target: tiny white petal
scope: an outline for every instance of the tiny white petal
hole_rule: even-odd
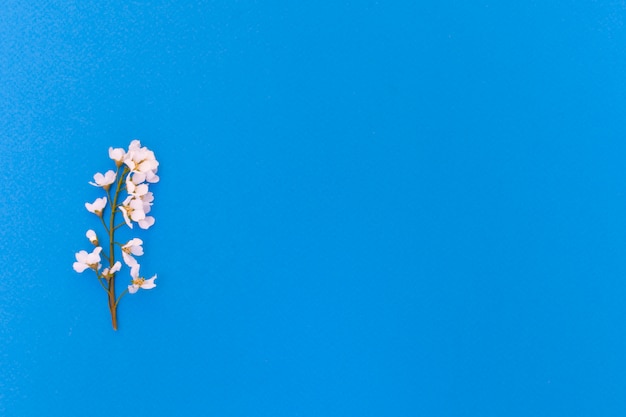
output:
[[[132,211],[131,216],[130,216],[133,221],[138,222],[146,217],[144,212],[143,209],[139,210],[136,209]]]
[[[147,173],[147,172],[155,170],[158,166],[158,162],[155,160],[151,160],[147,159],[149,160],[144,160],[137,166],[136,170],[143,173]]]
[[[133,198],[130,202],[129,206],[134,210],[143,210],[143,201],[140,199]]]
[[[132,224],[127,211],[126,207],[122,206],[119,207],[119,208],[123,215],[125,221],[128,227],[132,229],[133,228],[133,224]]]
[[[82,250],[75,254],[76,260],[79,262],[84,263],[86,262],[88,258],[88,254],[86,251]]]
[[[138,265],[136,259],[125,252],[122,252],[122,256],[124,261],[127,266],[132,267]]]
[[[160,179],[158,175],[151,171],[149,171],[146,176],[146,181],[149,183],[155,183],[159,182]]]
[[[142,289],[151,289],[156,287],[156,285],[154,282],[154,281],[157,277],[156,273],[152,278],[148,279],[145,280],[141,286]]]
[[[121,268],[121,262],[117,261],[112,268],[111,267],[110,273],[114,273],[119,271]]]
[[[73,264],[73,268],[76,272],[81,273],[88,268],[88,265],[85,264],[80,262],[74,262]]]
[[[146,177],[146,176],[144,173],[140,172],[134,172],[132,175],[132,182],[137,185],[142,183],[145,181]]]
[[[130,270],[130,274],[133,279],[137,279],[138,277],[140,265],[139,264],[135,264],[137,265],[132,266]]]
[[[154,199],[153,193],[152,192],[148,192],[143,196],[141,198],[144,203],[152,203]]]
[[[148,185],[144,183],[143,184],[137,185],[134,191],[134,194],[139,197],[145,195],[148,191]]]
[[[141,146],[140,140],[135,139],[133,140],[132,140],[129,146],[129,150],[139,150]]]
[[[126,164],[131,171],[134,171],[135,167],[135,162],[131,159],[128,157],[126,157],[125,161],[124,159],[124,164]]]
[[[139,226],[143,229],[147,229],[153,225],[154,225],[155,221],[155,218],[151,216],[146,216],[146,217],[138,222]]]

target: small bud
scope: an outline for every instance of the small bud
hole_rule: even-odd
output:
[[[110,147],[109,150],[109,157],[113,160],[114,160],[116,165],[118,168],[122,165],[126,155],[126,153],[123,148],[114,148]]]
[[[96,234],[94,230],[89,229],[86,233],[86,236],[94,246],[98,246],[99,242]]]

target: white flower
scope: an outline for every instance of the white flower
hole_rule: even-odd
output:
[[[113,277],[113,275],[121,269],[121,262],[117,261],[110,269],[106,267],[102,272],[102,276],[103,274],[104,278],[109,279]]]
[[[130,267],[137,265],[137,261],[135,259],[132,255],[139,256],[143,255],[143,249],[141,245],[144,244],[142,240],[138,238],[133,238],[126,244],[122,246],[122,255],[125,263]]]
[[[130,273],[132,280],[131,285],[128,286],[128,292],[132,294],[136,293],[139,288],[146,289],[151,289],[156,287],[154,281],[157,277],[156,273],[153,277],[149,278],[151,279],[146,279],[142,277],[139,277],[139,269],[140,267],[138,263],[136,266],[131,267]]]
[[[118,167],[122,165],[125,158],[126,157],[126,153],[123,148],[114,148],[110,147],[109,150],[109,156],[112,160],[116,161],[115,162]]]
[[[159,164],[155,157],[154,152],[145,147],[141,147],[140,140],[133,140],[129,146],[129,151],[125,154],[124,162],[132,172],[140,172],[146,174],[151,172],[150,177],[153,178]],[[153,183],[157,181],[149,181]]]
[[[127,190],[129,194],[135,197],[141,197],[148,193],[148,185],[144,183],[137,185],[131,181],[130,181],[128,182],[127,183]]]
[[[122,212],[124,220],[128,227],[132,229],[133,227],[133,225],[129,216],[129,208],[126,206],[124,206],[124,202],[119,208],[120,211]],[[130,197],[128,198],[133,198],[131,197]]]
[[[100,267],[100,263],[101,259],[100,257],[101,247],[97,247],[90,253],[82,250],[75,254],[77,262],[73,262],[73,269],[77,272],[81,273],[85,270],[89,268],[93,269],[97,271]]]
[[[126,178],[126,188],[129,194],[135,197],[141,197],[148,193],[148,184],[144,183],[146,179],[146,174],[141,172],[131,171]]]
[[[138,222],[146,218],[145,214],[143,202],[139,199],[134,198],[133,196],[127,197],[119,208],[123,215],[126,223],[132,230],[133,226],[130,220]]]
[[[116,173],[112,170],[108,170],[104,175],[100,173],[96,173],[93,178],[95,182],[89,182],[89,184],[99,187],[103,187],[104,189],[108,189],[110,185],[114,182],[116,178]]]
[[[98,198],[92,203],[85,203],[85,206],[89,212],[93,213],[99,216],[102,216],[102,211],[106,205],[107,201],[107,197],[101,197],[103,198]]]
[[[90,240],[90,242],[96,246],[98,246],[98,239],[96,234],[94,230],[89,229],[86,233],[86,237]]]

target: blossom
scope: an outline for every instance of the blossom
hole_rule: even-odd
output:
[[[100,260],[101,262],[100,253],[103,247],[97,247],[90,253],[82,250],[75,254],[76,260],[73,265],[73,269],[77,272],[81,273],[88,268],[93,269],[97,271],[100,267]]]
[[[149,175],[152,180],[151,182],[156,182],[159,180],[153,181],[159,164],[155,157],[154,152],[145,147],[141,147],[140,140],[133,140],[129,146],[129,149],[124,158],[124,162],[131,171],[136,172],[140,172],[144,174]]]
[[[132,255],[139,256],[143,255],[143,250],[142,246],[143,242],[140,238],[133,238],[124,245],[122,247],[122,256],[126,264],[130,267],[137,265],[137,261],[135,259]]]
[[[102,272],[102,276],[107,279],[109,279],[113,277],[116,272],[118,272],[121,268],[122,264],[118,261],[109,269],[110,268],[105,268]]]
[[[155,218],[151,216],[146,216],[151,210],[152,202],[154,199],[152,192],[147,192],[146,194],[140,197],[143,205],[143,212],[145,217],[137,222],[142,229],[147,229],[152,226],[155,222]]]
[[[145,214],[143,202],[139,199],[130,196],[127,197],[119,208],[123,215],[125,222],[132,230],[133,226],[130,220],[137,222],[146,218]]]
[[[129,194],[136,197],[140,197],[148,193],[148,184],[143,183],[146,177],[145,174],[138,172],[133,172],[128,175],[126,182],[126,187]]]
[[[90,240],[90,242],[96,246],[98,246],[98,239],[96,234],[94,230],[89,229],[86,233],[86,237]]]
[[[139,277],[139,270],[140,266],[138,264],[132,267],[131,266],[130,274],[132,278],[131,285],[128,286],[128,292],[132,294],[136,293],[140,288],[147,289],[151,289],[156,287],[154,281],[157,277],[156,273],[151,279],[146,279],[143,277]]]
[[[114,182],[116,178],[116,173],[112,170],[108,170],[104,175],[100,173],[96,173],[93,177],[96,182],[89,182],[89,184],[99,187],[103,187],[105,190],[109,188],[110,185]]]
[[[137,222],[142,229],[147,229],[155,223],[154,217],[145,215],[150,211],[154,198],[148,187],[148,183],[155,183],[159,181],[159,177],[156,174],[159,164],[155,157],[154,152],[145,147],[141,147],[140,140],[133,140],[129,146],[128,152],[125,155],[124,163],[131,170],[126,179],[126,189],[130,196],[119,206],[127,225],[131,228],[133,227],[132,222]]]
[[[122,240],[115,238],[115,231],[125,224],[132,228],[136,224],[143,229],[149,229],[155,222],[155,218],[150,215],[154,199],[150,185],[161,181],[157,173],[159,164],[153,151],[142,145],[139,140],[132,140],[127,149],[109,147],[108,152],[109,158],[115,163],[116,169],[103,170],[94,174],[89,184],[101,188],[106,196],[84,204],[86,209],[99,217],[104,227],[104,232],[97,232],[90,229],[84,234],[92,244],[93,252],[82,250],[75,254],[76,260],[73,264],[73,269],[80,274],[88,269],[94,270],[99,282],[108,294],[109,308],[111,312],[113,329],[117,330],[116,312],[119,301],[126,292],[133,294],[142,289],[150,290],[156,287],[156,273],[150,279],[140,275],[140,266],[137,257],[144,254],[143,239],[131,238],[124,244]],[[130,282],[124,283],[128,288],[116,297],[115,277],[126,265],[130,272]],[[124,221],[120,223],[118,212],[122,214]],[[105,211],[110,220],[108,224],[104,217]],[[107,240],[106,244],[99,241],[99,238]],[[104,251],[103,247],[109,247],[111,251]],[[108,204],[111,212],[106,210]],[[106,263],[105,268],[100,262]]]
[[[89,212],[93,213],[99,216],[102,216],[102,212],[107,202],[107,198],[105,197],[101,197],[103,198],[98,198],[92,203],[85,203],[85,206]]]
[[[113,160],[115,161],[117,167],[121,166],[126,156],[126,153],[123,148],[114,148],[110,147],[109,150],[109,157]]]

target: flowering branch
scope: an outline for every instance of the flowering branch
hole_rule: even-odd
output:
[[[113,329],[117,331],[117,306],[124,294],[134,294],[140,289],[151,289],[155,287],[156,274],[147,280],[139,274],[140,265],[134,257],[143,255],[143,241],[136,237],[123,244],[115,241],[115,233],[119,228],[125,225],[132,229],[135,222],[142,229],[147,229],[155,223],[154,217],[146,215],[151,211],[154,198],[148,188],[150,184],[158,182],[160,178],[156,175],[159,164],[153,152],[145,147],[141,147],[140,141],[133,139],[127,152],[121,148],[109,148],[109,157],[116,163],[116,171],[110,170],[103,174],[97,172],[91,185],[102,188],[107,195],[85,205],[86,209],[100,218],[108,239],[109,249],[108,256],[104,253],[97,234],[91,228],[85,235],[96,248],[90,253],[84,250],[78,251],[73,267],[75,271],[81,273],[88,269],[93,270],[100,284],[107,293],[108,303],[111,315]],[[115,247],[117,243],[123,262],[130,270],[131,281],[125,290],[116,298],[115,282],[117,273],[122,269],[122,263],[115,260]],[[101,269],[101,253],[108,261],[109,267]],[[116,225],[116,216],[119,211],[125,221]],[[108,207],[110,211],[108,226],[103,216]],[[127,194],[120,204],[120,195],[123,191]],[[115,188],[112,197],[110,189],[113,184]]]

